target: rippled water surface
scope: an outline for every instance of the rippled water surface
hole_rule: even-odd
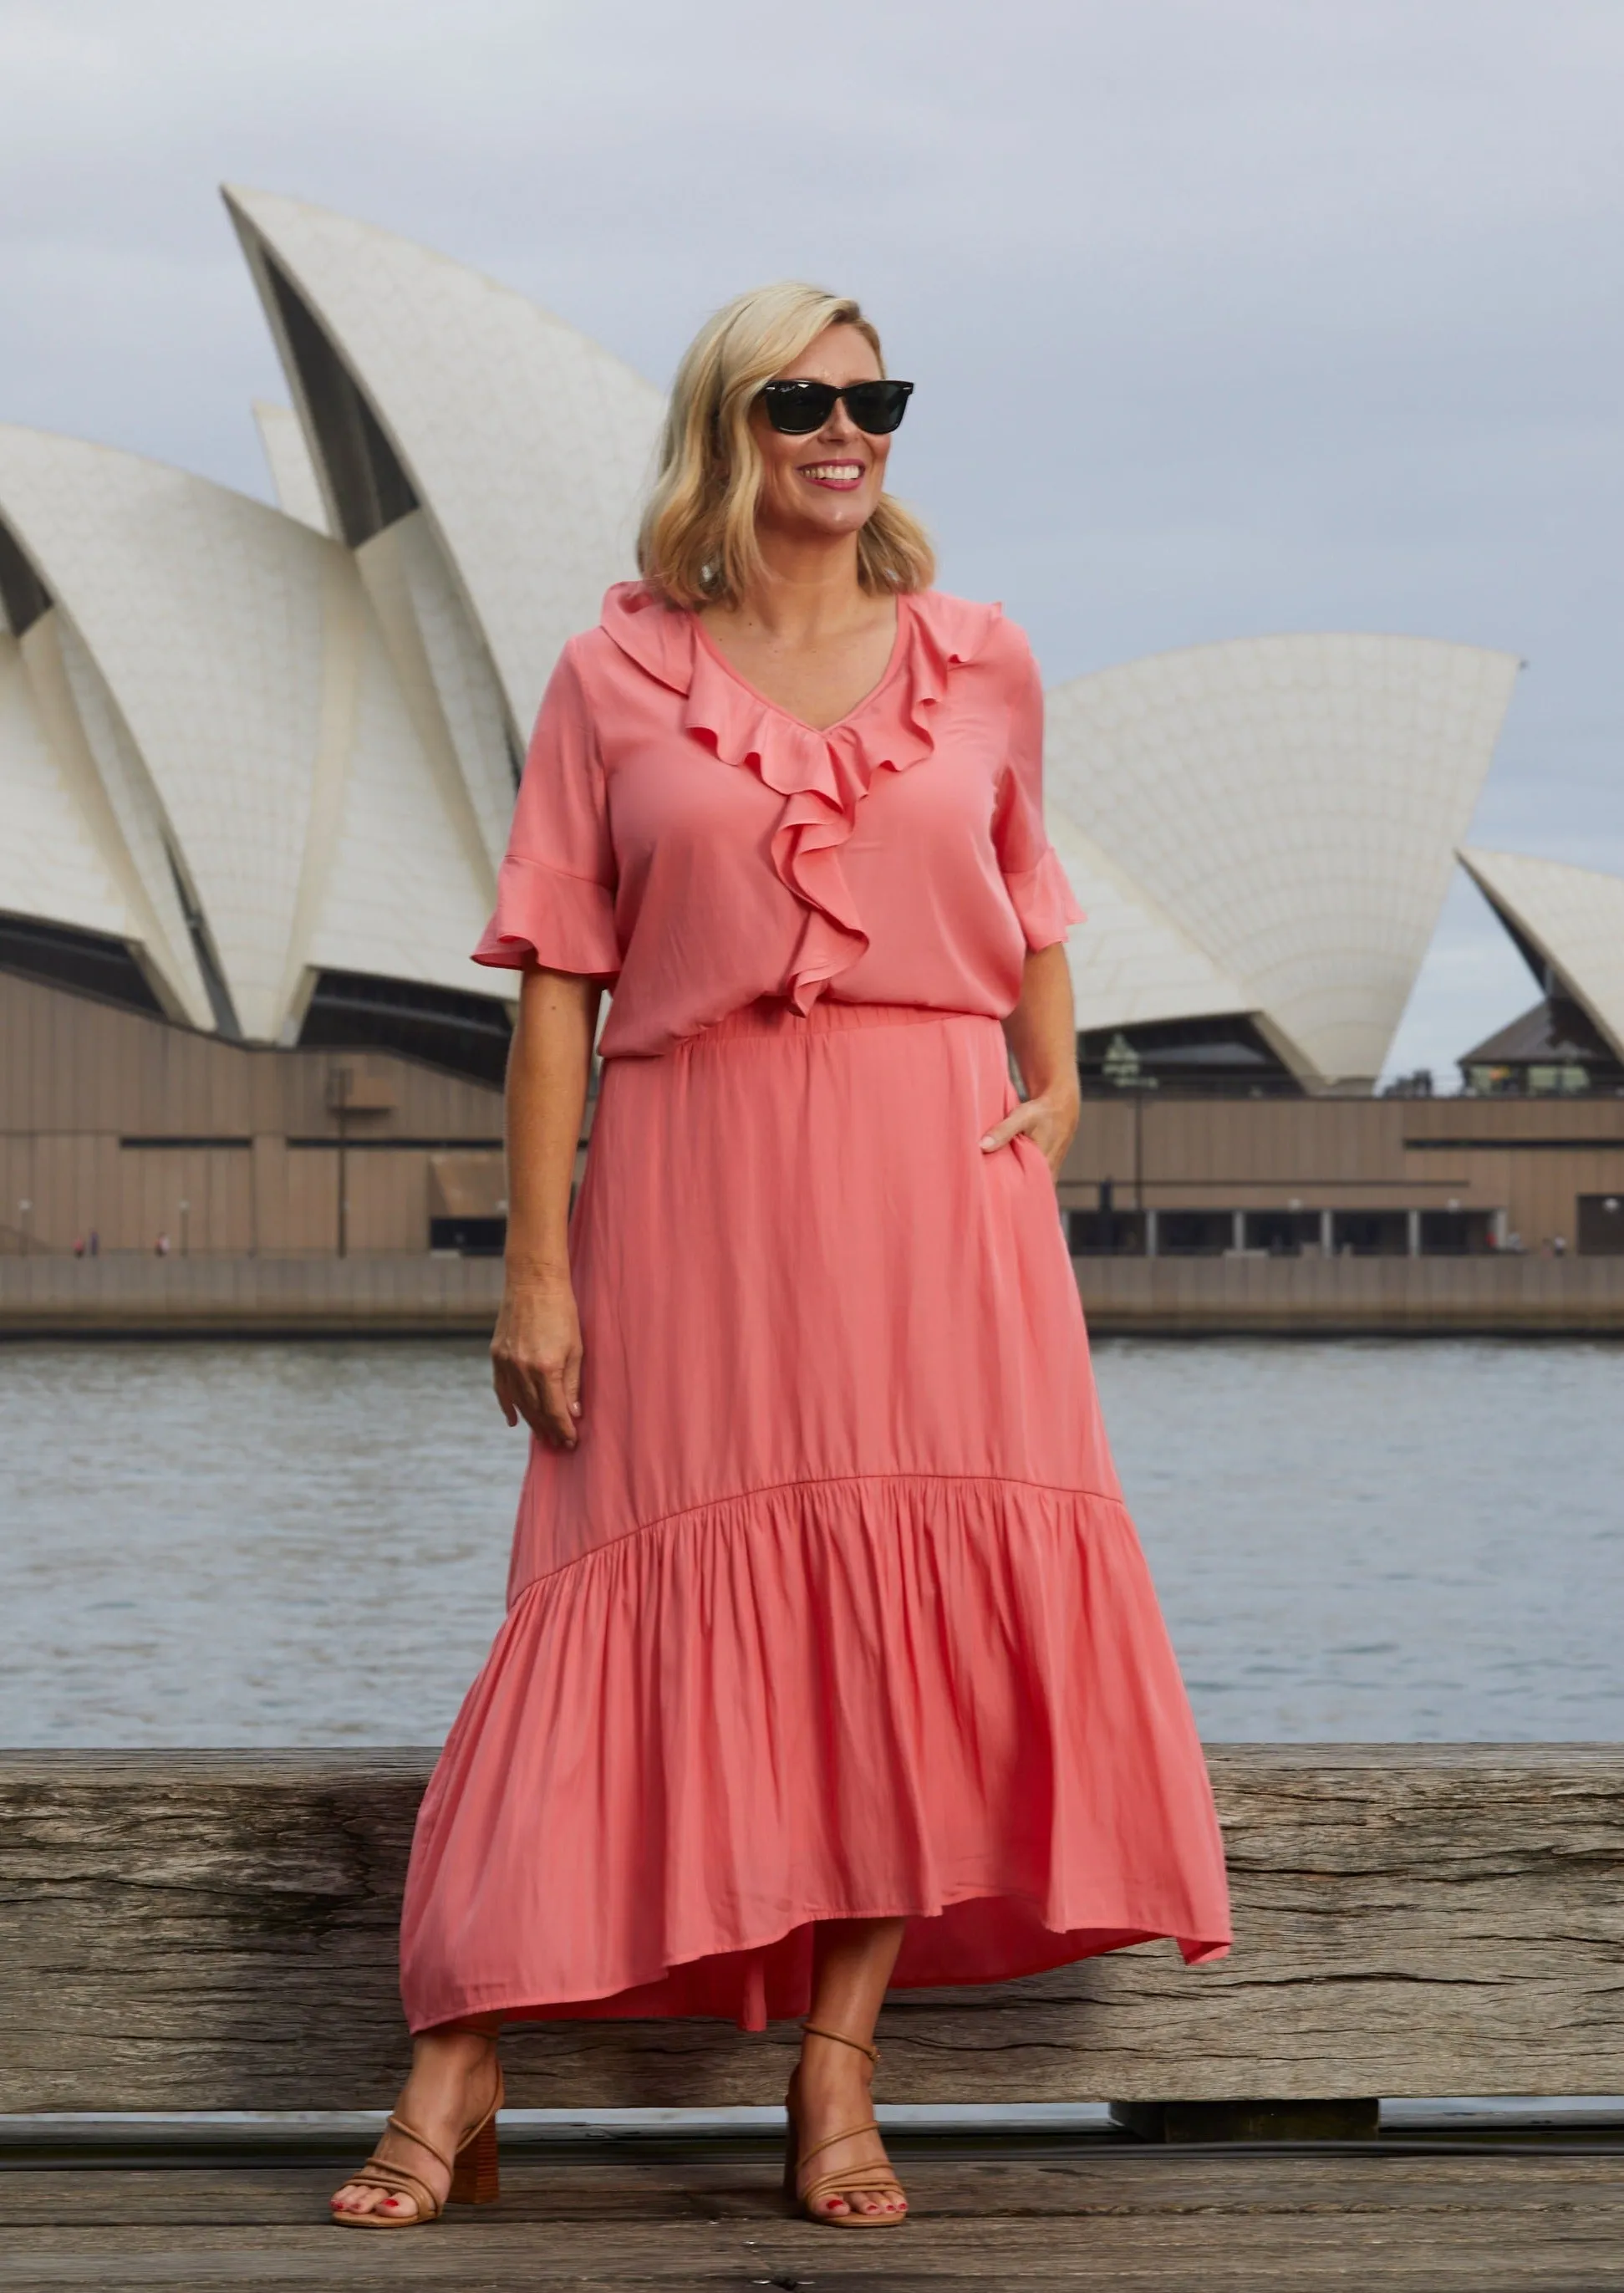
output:
[[[424,1743],[442,1735],[497,1623],[523,1447],[490,1400],[483,1347],[449,1341],[422,1344],[14,1345],[0,1350],[0,1740],[17,1745]],[[1115,1342],[1096,1349],[1108,1422],[1204,1732],[1210,1738],[1615,1738],[1624,1735],[1624,1349],[1598,1344]]]

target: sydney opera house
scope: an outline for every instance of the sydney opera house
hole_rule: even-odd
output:
[[[662,405],[658,392],[604,350],[512,290],[388,233],[290,199],[232,190],[226,201],[284,370],[290,405],[256,407],[277,506],[109,448],[0,425],[0,1247],[288,1251],[485,1247],[501,1232],[499,1105],[513,980],[468,960],[489,908],[525,740],[558,649],[624,573]],[[1538,1005],[1464,1062],[1476,1111],[1555,1094],[1591,1112],[1624,1086],[1624,882],[1547,862],[1461,849],[1517,675],[1510,655],[1417,637],[1305,634],[1192,647],[1079,677],[1049,694],[1050,828],[1089,920],[1072,937],[1082,1074],[1100,1100],[1062,1188],[1080,1248],[1289,1247],[1488,1247],[1523,1219],[1585,1224],[1561,1193],[1519,1210],[1507,1180],[1404,1179],[1402,1128],[1316,1179],[1304,1124],[1391,1112],[1373,1094],[1459,855],[1537,975]],[[1215,1140],[1237,1108],[1262,1126],[1235,1174]],[[1151,1095],[1165,1171],[1143,1167]]]

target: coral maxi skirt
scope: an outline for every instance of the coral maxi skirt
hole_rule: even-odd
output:
[[[401,1983],[413,2029],[493,2010],[512,2017],[720,2014],[748,2027],[807,2011],[813,1921],[906,1915],[898,1985],[988,1982],[1158,1936],[1174,1936],[1190,1961],[1219,1955],[1230,1937],[1222,1849],[1198,1737],[1100,1423],[1079,1300],[1043,1157],[1025,1138],[988,1155],[978,1140],[1014,1104],[1000,1027],[990,1017],[828,1002],[750,1007],[662,1057],[609,1062],[571,1242],[586,1346],[581,1443],[568,1455],[534,1445],[516,1532],[506,1619],[452,1730],[420,1813],[405,1903]]]

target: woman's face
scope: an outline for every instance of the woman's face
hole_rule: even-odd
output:
[[[757,525],[789,536],[842,535],[860,530],[879,502],[892,437],[868,435],[852,424],[841,400],[819,431],[796,437],[775,432],[759,401],[751,412],[751,427],[764,462],[764,481],[757,514]],[[865,336],[853,326],[840,323],[826,329],[774,379],[813,379],[840,387],[881,377],[880,363]]]

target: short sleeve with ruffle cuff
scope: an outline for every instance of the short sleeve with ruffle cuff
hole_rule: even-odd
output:
[[[602,978],[614,978],[620,968],[612,894],[606,887],[510,852],[500,866],[496,911],[473,953],[473,960],[495,968],[524,968],[533,962],[550,969]]]
[[[552,969],[609,980],[619,974],[621,956],[615,916],[617,868],[609,822],[602,762],[575,652],[578,640],[571,640],[561,656],[543,699],[516,800],[508,848],[499,871],[497,910],[473,954],[476,961],[498,968],[524,968],[533,962]]]
[[[1030,951],[1063,942],[1070,927],[1084,918],[1043,824],[1043,773],[1044,699],[1039,671],[1023,636],[1006,624],[1011,646],[1019,645],[1019,657],[1012,661],[1007,758],[993,822],[993,840],[1006,893],[1021,925]]]
[[[1022,873],[1004,876],[1006,890],[1022,928],[1028,948],[1033,952],[1064,941],[1070,927],[1083,920],[1085,912],[1076,900],[1054,847],[1046,847],[1036,865]]]

